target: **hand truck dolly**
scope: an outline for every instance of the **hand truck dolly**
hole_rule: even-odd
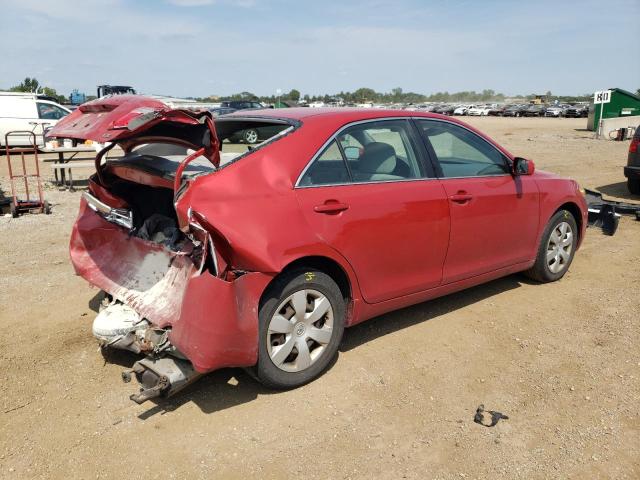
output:
[[[5,136],[5,151],[8,164],[8,170],[11,186],[11,197],[10,209],[11,215],[15,218],[19,216],[21,212],[31,212],[36,211],[47,214],[51,213],[50,205],[44,198],[39,168],[38,149],[35,132],[29,131],[10,131]],[[26,137],[31,140],[28,147],[9,148],[9,139],[13,137]],[[22,167],[22,174],[15,174],[12,165],[12,154],[20,154],[20,158]],[[26,155],[33,156],[35,167],[35,173],[27,174]],[[37,186],[37,198],[32,198],[29,187],[30,179],[34,179]],[[24,181],[24,198],[18,198],[17,183],[20,179]]]

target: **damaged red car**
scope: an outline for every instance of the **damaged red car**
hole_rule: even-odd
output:
[[[384,313],[521,271],[541,282],[557,281],[566,273],[585,234],[588,210],[577,182],[536,170],[532,160],[516,157],[475,129],[453,118],[427,113],[365,109],[286,109],[245,111],[213,119],[208,112],[175,111],[159,101],[139,96],[113,96],[89,102],[59,122],[49,135],[61,138],[89,139],[108,144],[96,157],[96,171],[82,196],[80,211],[71,236],[70,253],[75,272],[106,293],[104,303],[93,324],[93,333],[104,347],[125,349],[145,355],[122,375],[126,382],[135,376],[142,388],[131,398],[137,402],[174,393],[202,374],[225,367],[250,367],[261,382],[273,388],[297,387],[321,375],[336,355],[345,328]],[[241,142],[246,131],[257,131],[260,144]]]

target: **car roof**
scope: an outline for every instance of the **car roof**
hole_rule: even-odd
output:
[[[241,110],[216,118],[215,122],[226,122],[235,120],[254,119],[288,120],[295,122],[301,122],[309,126],[313,125],[319,128],[323,135],[331,132],[337,128],[354,122],[390,118],[421,118],[441,120],[459,125],[476,133],[498,148],[510,158],[514,158],[506,149],[495,142],[482,132],[458,119],[450,116],[430,112],[386,109],[337,107],[322,108],[297,107],[297,108]]]
[[[237,117],[255,117],[281,119],[286,119],[299,121],[314,120],[328,120],[332,121],[341,120],[348,122],[380,118],[407,117],[419,117],[445,119],[451,120],[451,117],[441,115],[429,112],[389,109],[354,108],[344,107],[315,108],[303,107],[293,107],[295,108],[244,110],[240,110],[226,116],[225,118],[230,119]]]

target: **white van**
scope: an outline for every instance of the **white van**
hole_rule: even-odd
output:
[[[39,146],[44,146],[43,134],[45,130],[56,125],[57,121],[72,112],[55,102],[47,99],[42,95],[30,93],[8,92],[0,92],[0,147],[4,148],[6,134],[11,131],[30,131],[36,133],[36,141]],[[31,141],[28,135],[18,137],[9,136],[9,146],[28,146]]]

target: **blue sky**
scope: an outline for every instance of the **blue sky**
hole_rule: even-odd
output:
[[[578,1],[541,1],[319,0],[12,0],[0,0],[0,88],[8,88],[29,75],[67,95],[74,88],[91,94],[99,83],[133,85],[139,92],[184,96],[224,95],[247,90],[264,96],[296,88],[304,94],[334,93],[366,86],[385,92],[395,87],[422,93],[491,89],[509,94],[524,94],[551,91],[555,94],[580,94],[610,87],[620,87],[634,91],[640,87],[640,0]]]

